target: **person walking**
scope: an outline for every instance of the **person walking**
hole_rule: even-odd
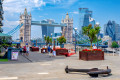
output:
[[[29,56],[29,46],[27,44],[26,51],[26,56]]]
[[[47,49],[48,51],[49,57],[51,57],[50,52],[51,51],[50,44]]]
[[[56,55],[56,51],[54,46],[53,48],[53,57],[57,56]]]

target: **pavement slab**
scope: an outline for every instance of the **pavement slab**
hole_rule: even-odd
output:
[[[113,56],[105,55],[105,60],[93,61],[87,61],[79,60],[78,58],[78,54],[76,54],[70,57],[61,56],[51,57],[46,53],[47,54],[43,54],[38,52],[30,52],[30,55],[26,58],[28,58],[33,62],[31,62],[23,56],[21,55],[19,55],[19,59],[16,61],[0,62],[0,79],[4,78],[2,77],[16,78],[16,80],[120,80],[120,62],[120,56]],[[78,69],[88,69],[95,68],[106,69],[106,68],[108,65],[111,70],[112,68],[112,75],[108,77],[104,77],[100,76],[97,78],[92,78],[88,75],[84,73],[72,73],[66,74],[65,72],[65,68],[68,64],[68,67]],[[4,80],[9,80],[7,79],[6,79]]]

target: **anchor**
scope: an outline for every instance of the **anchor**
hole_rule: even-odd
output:
[[[112,70],[108,68],[108,65],[106,70],[104,69],[93,68],[91,69],[78,69],[68,68],[68,66],[66,66],[65,71],[66,73],[75,72],[80,72],[87,73],[89,76],[94,77],[98,77],[99,74],[106,74],[110,75],[111,71]]]

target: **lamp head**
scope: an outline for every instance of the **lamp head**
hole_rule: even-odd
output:
[[[96,25],[99,26],[101,24],[98,22],[96,22]]]
[[[75,28],[75,31],[77,31],[77,28]]]

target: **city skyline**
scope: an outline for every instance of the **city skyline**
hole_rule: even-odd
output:
[[[28,0],[24,1],[26,0],[17,1],[19,0],[6,0],[3,2],[4,18],[4,23],[3,30],[4,28],[4,33],[6,33],[16,27],[19,23],[19,19],[20,13],[23,13],[25,8],[27,8],[29,14],[31,11],[32,16],[32,20],[35,20],[40,21],[44,19],[54,19],[56,23],[57,22],[60,23],[63,15],[63,18],[65,18],[67,12],[68,12],[70,17],[73,17],[73,27],[77,27],[78,29],[79,23],[79,8],[88,8],[93,11],[93,18],[97,21],[95,22],[99,22],[101,27],[103,29],[105,22],[106,24],[109,20],[113,20],[116,21],[119,25],[120,23],[120,18],[119,20],[120,15],[120,11],[118,11],[119,7],[119,0],[45,0],[31,0],[33,1]],[[32,26],[32,33],[36,33],[31,35],[33,36],[31,37],[35,36],[39,32],[40,35],[41,33],[38,31],[41,30],[40,27],[36,26]],[[61,28],[56,28],[55,32],[56,31]],[[115,4],[115,5],[113,4],[114,2]],[[16,7],[16,8],[13,7],[17,6]]]

